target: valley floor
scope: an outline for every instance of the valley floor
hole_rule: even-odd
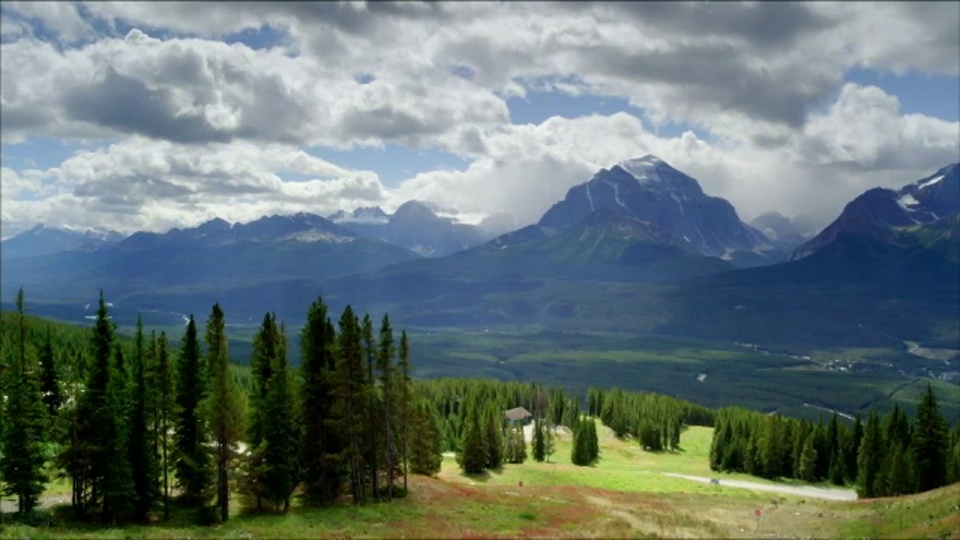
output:
[[[692,427],[682,435],[683,452],[655,454],[641,451],[635,443],[618,440],[603,428],[600,433],[601,461],[590,468],[571,465],[569,435],[559,433],[555,453],[549,463],[528,462],[477,475],[463,475],[452,456],[445,456],[441,472],[434,478],[412,476],[410,497],[387,504],[356,506],[345,504],[319,510],[296,506],[286,515],[247,514],[234,502],[232,519],[225,525],[206,528],[191,525],[195,512],[176,509],[168,523],[118,528],[98,528],[83,524],[65,524],[48,527],[8,526],[0,535],[4,538],[129,538],[184,538],[401,537],[412,538],[565,537],[590,538],[671,537],[675,538],[720,537],[925,537],[960,538],[960,484],[913,497],[859,501],[838,501],[813,498],[827,487],[804,487],[797,484],[772,482],[743,475],[716,474],[708,469],[707,460],[712,429]],[[686,477],[720,478],[720,486],[691,481]],[[767,490],[814,489],[804,495],[771,493]],[[69,508],[57,507],[53,513],[69,517]],[[762,510],[759,522],[753,512]]]

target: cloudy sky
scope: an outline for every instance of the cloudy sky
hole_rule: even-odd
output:
[[[215,216],[243,222],[271,213],[323,213],[375,204],[389,211],[408,199],[427,200],[460,212],[465,222],[499,211],[511,212],[522,224],[536,221],[545,209],[600,168],[651,152],[698,179],[707,193],[730,199],[745,220],[767,210],[832,219],[847,201],[871,186],[901,186],[960,158],[960,3],[609,3],[258,3],[126,3],[2,2],[2,237],[38,223],[82,229],[153,230],[195,225]]]

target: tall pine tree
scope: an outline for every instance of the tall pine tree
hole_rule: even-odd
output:
[[[367,393],[369,389],[364,372],[360,323],[351,306],[347,305],[339,321],[340,332],[338,336],[338,375],[337,396],[344,410],[342,427],[346,445],[343,455],[343,465],[345,466],[354,503],[362,503],[364,499],[363,487],[365,466],[363,447],[363,429],[364,411],[367,405]]]
[[[233,379],[229,365],[224,313],[219,304],[214,304],[207,322],[205,338],[207,351],[207,363],[209,371],[209,386],[206,399],[201,405],[214,445],[214,451],[216,494],[216,505],[219,510],[219,520],[225,523],[229,518],[229,480],[231,467],[235,461],[238,450],[238,445],[243,434],[243,403],[242,396]]]
[[[153,389],[147,387],[147,375],[145,339],[143,331],[142,317],[138,316],[133,359],[133,394],[130,423],[129,453],[134,491],[134,518],[145,522],[159,493],[157,482],[158,465],[156,451],[152,438],[151,427],[148,416],[148,404],[151,399],[150,395]]]
[[[400,417],[402,428],[401,459],[403,464],[404,484],[404,492],[408,487],[409,447],[413,396],[411,386],[410,346],[406,330],[402,330],[401,335],[398,366],[399,374],[397,385],[399,389],[398,394]],[[386,323],[387,318],[385,313],[384,319]]]
[[[247,436],[250,454],[246,464],[247,469],[245,474],[244,491],[256,498],[257,509],[261,511],[263,497],[271,495],[267,476],[270,465],[267,460],[267,428],[273,420],[269,415],[269,394],[280,346],[279,332],[274,314],[266,312],[260,329],[253,339],[253,349],[251,357],[251,367],[254,386],[251,401],[250,420],[248,425]]]
[[[328,309],[322,298],[318,298],[310,307],[301,335],[301,380],[299,421],[301,426],[300,441],[300,469],[307,497],[315,502],[326,503],[334,501],[338,497],[341,483],[339,457],[343,449],[340,413],[335,407],[336,392],[335,331],[328,315]]]
[[[47,420],[39,383],[35,356],[28,349],[26,334],[26,319],[24,311],[24,293],[21,287],[16,298],[18,330],[16,353],[7,385],[7,404],[3,420],[5,424],[0,442],[0,476],[4,481],[6,494],[17,496],[19,514],[27,514],[32,512],[44,490],[47,479],[43,470],[45,462],[43,445]]]
[[[56,417],[63,400],[58,372],[51,337],[51,330],[48,323],[47,330],[46,340],[43,347],[40,360],[41,364],[40,384],[43,397],[43,401],[46,406],[49,416],[52,419]]]
[[[290,498],[296,485],[297,433],[293,414],[295,407],[290,379],[290,374],[286,356],[286,348],[283,324],[277,334],[278,344],[265,402],[265,418],[269,419],[264,431],[264,459],[266,467],[265,486],[276,511],[288,511],[290,504]]]
[[[160,453],[159,457],[162,474],[162,486],[164,514],[164,520],[169,519],[169,509],[170,487],[169,479],[170,465],[170,446],[169,435],[176,422],[174,380],[174,370],[170,359],[167,335],[162,331],[157,343],[156,362],[156,374],[155,381],[157,385],[158,399],[157,421]]]
[[[196,504],[202,503],[206,492],[211,483],[211,470],[209,460],[209,455],[204,446],[206,440],[204,425],[199,406],[207,386],[205,374],[202,368],[200,346],[198,339],[196,323],[191,314],[181,346],[178,367],[176,391],[177,419],[174,456],[176,476],[185,501]]]
[[[878,483],[877,479],[880,473],[884,449],[879,419],[875,411],[870,409],[867,421],[858,454],[858,468],[857,489],[858,495],[862,498],[872,498],[877,496]]]
[[[389,500],[393,498],[394,478],[394,472],[397,465],[399,454],[396,443],[396,422],[398,407],[397,379],[393,362],[395,351],[391,325],[388,317],[385,313],[381,323],[379,346],[377,357],[377,368],[383,400],[383,410],[382,421],[384,437],[384,464],[387,475],[387,495]]]
[[[928,382],[927,388],[922,397],[917,409],[917,418],[913,432],[913,453],[915,464],[917,487],[919,491],[927,491],[944,485],[946,478],[946,473],[948,438],[947,425],[939,410],[939,406],[931,386]]]

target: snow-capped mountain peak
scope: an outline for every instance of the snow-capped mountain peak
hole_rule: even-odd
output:
[[[689,245],[706,255],[719,257],[729,252],[750,251],[768,247],[768,241],[761,233],[741,222],[732,205],[725,200],[705,195],[697,181],[655,156],[648,156],[622,161],[608,169],[601,169],[589,181],[571,188],[564,199],[551,207],[541,218],[539,225],[557,231],[564,230],[578,223],[591,213],[603,210],[614,210],[644,222],[648,222],[665,231],[680,245]]]
[[[668,165],[664,161],[653,155],[649,154],[643,157],[625,160],[618,163],[617,166],[629,173],[640,181],[662,181],[657,169],[664,165]]]

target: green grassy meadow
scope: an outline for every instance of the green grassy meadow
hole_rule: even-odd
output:
[[[556,451],[549,463],[527,462],[480,475],[462,475],[453,457],[445,457],[441,472],[434,478],[411,476],[411,495],[392,503],[355,506],[345,502],[326,508],[309,508],[296,503],[287,515],[249,513],[234,499],[229,523],[208,528],[192,525],[196,512],[174,507],[170,521],[146,525],[109,528],[73,522],[68,506],[54,507],[57,525],[32,527],[8,524],[0,535],[4,538],[352,538],[364,537],[421,538],[560,537],[593,538],[680,537],[901,537],[960,538],[959,485],[909,497],[848,502],[835,502],[722,486],[723,478],[766,482],[746,475],[720,475],[721,487],[665,476],[666,472],[717,477],[706,465],[712,429],[695,427],[683,432],[681,453],[643,453],[635,442],[615,439],[606,428],[600,430],[601,460],[592,467],[578,467],[570,464],[570,438],[561,431],[556,438]],[[754,510],[762,510],[759,532]]]

